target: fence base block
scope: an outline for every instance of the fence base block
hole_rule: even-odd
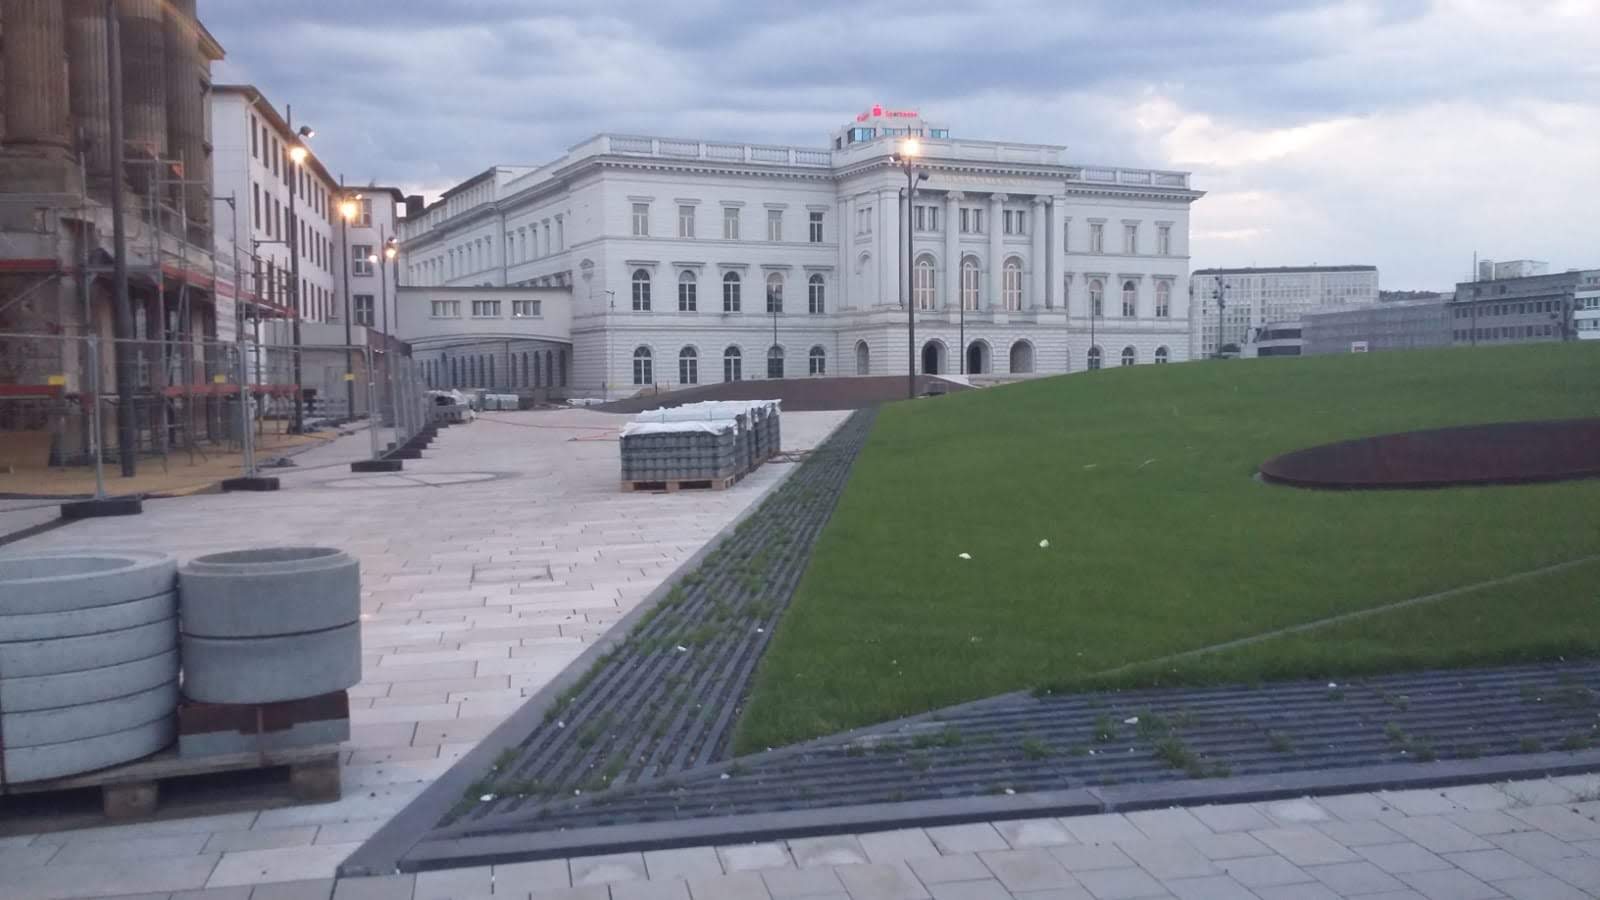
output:
[[[394,460],[419,459],[423,457],[420,449],[416,449],[409,447],[403,447],[387,453],[387,459]]]
[[[397,459],[356,460],[350,464],[352,473],[398,472],[403,470],[403,462]]]
[[[72,520],[113,516],[136,515],[143,512],[142,498],[110,498],[85,500],[61,504],[60,513],[62,518]]]
[[[220,487],[224,492],[243,491],[265,492],[278,490],[280,486],[280,480],[276,477],[254,476],[235,477],[221,481]]]

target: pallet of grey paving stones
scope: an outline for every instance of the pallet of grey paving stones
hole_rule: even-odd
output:
[[[306,699],[258,704],[214,704],[186,701],[178,708],[178,754],[183,759],[196,759],[214,756],[336,745],[349,739],[350,732],[348,695],[344,690]]]
[[[102,812],[108,819],[125,820],[149,817],[159,809],[162,788],[187,779],[256,770],[277,770],[296,803],[306,804],[336,802],[341,796],[340,747],[327,745],[183,759],[175,747],[139,761],[74,776],[5,785],[0,796],[24,796],[94,789],[100,790]],[[4,820],[5,807],[0,805],[0,821]]]
[[[686,490],[724,490],[733,486],[739,479],[736,475],[712,479],[678,479],[627,481],[621,483],[623,492],[665,492],[670,493]]]

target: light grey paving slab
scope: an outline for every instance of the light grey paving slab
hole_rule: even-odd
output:
[[[1216,863],[1218,868],[1241,883],[1253,889],[1275,886],[1301,884],[1315,880],[1309,874],[1280,856],[1273,855],[1220,861]]]
[[[760,874],[765,882],[769,892],[775,900],[839,893],[844,891],[843,886],[831,868],[810,867],[806,868],[777,868],[760,870]]]
[[[804,867],[862,864],[871,861],[858,839],[852,835],[829,836],[791,839],[787,842],[790,853],[797,866]]]
[[[769,900],[770,896],[762,878],[754,872],[738,872],[723,875],[689,877],[687,881],[692,900]]]
[[[905,863],[873,863],[869,864],[836,867],[835,872],[854,900],[923,900],[931,896]]]
[[[1571,805],[1543,805],[1523,808],[1511,808],[1506,811],[1508,815],[1525,822],[1531,826],[1558,839],[1570,841],[1600,839],[1600,824],[1576,811]]]
[[[1548,779],[1532,779],[1512,782],[1502,785],[1500,789],[1518,805],[1535,806],[1539,805],[1568,803],[1575,799],[1575,794],[1561,783]]]
[[[485,897],[491,894],[493,889],[493,875],[491,866],[471,867],[417,873],[414,883],[414,900],[456,900],[463,897],[472,898]]]
[[[1018,900],[1094,900],[1093,895],[1080,885],[1044,891],[1018,893],[1013,895]]]
[[[1108,868],[1126,868],[1136,864],[1113,843],[1104,844],[1074,844],[1047,848],[1053,857],[1070,872],[1074,872]]]
[[[1337,817],[1321,801],[1308,798],[1297,798],[1257,804],[1255,809],[1276,824],[1291,827],[1329,821]]]
[[[1059,820],[1046,818],[1006,820],[991,823],[1013,849],[1024,849],[1038,847],[1056,846],[1075,842],[1075,838]]]
[[[1148,837],[1154,839],[1180,838],[1213,833],[1206,824],[1184,808],[1171,808],[1167,809],[1147,810],[1126,813],[1125,818]]]
[[[1429,900],[1425,896],[1415,891],[1407,890],[1384,892],[1362,895],[1361,900]]]
[[[1350,822],[1339,820],[1330,822],[1317,823],[1313,827],[1337,842],[1351,848],[1376,844],[1403,842],[1407,840],[1404,836],[1382,824],[1380,820],[1369,820]]]
[[[1443,795],[1458,806],[1467,811],[1486,811],[1502,809],[1515,801],[1496,785],[1482,785],[1464,785],[1442,789]]]
[[[1347,900],[1321,883],[1301,884],[1257,888],[1253,890],[1261,900]]]
[[[572,886],[577,886],[625,881],[646,880],[648,876],[642,854],[637,852],[572,857],[568,861]]]
[[[1273,852],[1254,837],[1245,833],[1230,832],[1226,833],[1196,836],[1186,840],[1206,859],[1211,861],[1252,856],[1266,855]]]
[[[578,887],[556,888],[545,890],[537,890],[530,893],[530,900],[609,900],[610,893],[607,885],[586,885]]]
[[[1453,867],[1450,862],[1413,842],[1357,846],[1353,848],[1361,856],[1381,869],[1392,874],[1399,873],[1447,869]]]
[[[615,882],[610,885],[611,900],[690,900],[687,882],[680,878],[668,878],[642,881],[625,881]]]
[[[1532,826],[1522,820],[1514,818],[1500,811],[1467,811],[1444,815],[1445,820],[1450,822],[1477,836],[1484,837],[1491,835],[1532,830]]]
[[[147,861],[138,863],[116,862],[54,866],[30,866],[8,869],[0,879],[0,900],[56,900],[197,889],[203,887],[218,859],[216,854],[203,854],[182,859]]]
[[[1484,881],[1494,882],[1514,878],[1525,878],[1536,877],[1544,873],[1527,862],[1499,848],[1491,850],[1470,851],[1445,855],[1441,858],[1458,868]]]
[[[1009,845],[993,825],[986,823],[972,823],[967,824],[933,827],[924,829],[930,839],[941,852],[947,854],[1009,849]]]
[[[1495,888],[1514,900],[1590,900],[1590,895],[1551,876],[1543,876],[1535,878],[1513,879],[1496,883]]]
[[[994,878],[994,873],[976,854],[964,853],[906,860],[906,864],[923,884],[930,886],[945,882],[983,880]]]
[[[693,847],[643,852],[647,873],[651,879],[664,878],[681,878],[688,879],[719,876],[724,873],[715,849],[711,847]]]
[[[251,900],[330,900],[334,887],[334,879],[318,879],[257,885],[252,889]]]
[[[1459,869],[1406,873],[1396,876],[1409,886],[1431,900],[1490,900],[1501,896],[1501,890],[1496,886],[1492,886]]]
[[[20,844],[10,847],[0,847],[0,872],[10,868],[45,864],[64,848],[58,845],[24,846]]]
[[[1117,846],[1139,865],[1158,879],[1173,879],[1220,874],[1220,870],[1191,844],[1181,839],[1124,841]]]
[[[784,844],[772,842],[720,846],[716,849],[726,872],[746,871],[794,866],[793,860]]]
[[[1233,879],[1224,875],[1195,878],[1167,880],[1164,885],[1178,900],[1256,900],[1256,895]]]
[[[175,892],[169,896],[174,900],[248,900],[253,890],[253,885],[240,885],[231,887],[221,887]]]
[[[999,881],[989,879],[977,881],[946,882],[932,885],[929,888],[934,900],[1013,900],[1012,896]]]
[[[1068,887],[1078,884],[1046,849],[1035,848],[1019,850],[981,852],[978,856],[999,881],[1011,892],[1034,891]]]
[[[1460,811],[1465,808],[1448,798],[1442,790],[1432,789],[1386,791],[1378,793],[1379,799],[1409,816],[1441,815],[1445,813]]]
[[[415,876],[409,874],[361,878],[345,878],[338,881],[335,886],[333,900],[414,900],[414,890]]]
[[[1600,858],[1586,855],[1579,857],[1572,857],[1546,861],[1540,866],[1547,872],[1574,886],[1592,893],[1600,893]]]
[[[1089,844],[1110,844],[1118,841],[1143,839],[1147,836],[1134,826],[1122,814],[1099,814],[1064,818],[1060,821],[1079,842]]]
[[[1444,853],[1488,849],[1492,847],[1486,840],[1439,816],[1418,816],[1393,819],[1384,823],[1392,829],[1434,853]]]
[[[1537,866],[1547,860],[1583,855],[1582,849],[1538,831],[1529,831],[1487,836],[1486,840],[1517,857]]]
[[[1308,827],[1295,828],[1269,829],[1250,833],[1289,862],[1299,866],[1317,865],[1360,861],[1359,857],[1351,850],[1336,842],[1320,832]]]
[[[1404,814],[1382,802],[1374,795],[1369,793],[1351,794],[1322,797],[1318,799],[1318,804],[1335,818],[1347,821],[1361,821],[1393,816],[1400,816]]]
[[[1168,896],[1166,888],[1148,873],[1138,868],[1119,868],[1115,869],[1101,869],[1080,873],[1076,876],[1083,886],[1098,900],[1138,900],[1142,898],[1156,898]]]
[[[495,893],[502,893],[502,886],[509,886],[521,891],[530,892],[565,888],[571,885],[569,867],[566,859],[549,859],[496,865],[491,867]]]
[[[281,848],[224,853],[205,886],[210,887],[223,887],[244,884],[257,884],[281,881],[309,880],[333,877],[338,865],[356,849],[357,844],[334,844],[318,846]]]
[[[220,832],[202,836],[206,839],[203,848],[205,852],[223,852],[278,848],[309,845],[313,842],[319,831],[318,826],[304,826],[300,827]]]
[[[1228,805],[1209,805],[1192,808],[1190,812],[1213,832],[1224,833],[1257,830],[1274,827],[1274,823],[1249,804],[1230,804]]]
[[[131,861],[190,856],[201,852],[209,836],[203,833],[153,837],[131,838],[119,840],[85,842],[75,841],[66,843],[50,861],[50,865],[62,865],[127,860]]]
[[[1364,861],[1323,865],[1306,866],[1305,871],[1337,893],[1348,896],[1405,889],[1405,885],[1394,877],[1370,863]]]

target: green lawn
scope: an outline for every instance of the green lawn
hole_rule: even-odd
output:
[[[773,746],[1009,690],[1104,683],[1100,673],[1202,646],[1600,553],[1600,480],[1542,485],[1392,492],[1323,492],[1264,485],[1251,478],[1259,462],[1274,454],[1327,441],[1403,430],[1505,420],[1600,415],[1600,348],[1572,344],[1133,367],[1043,380],[885,408],[762,666],[737,739],[740,752]],[[1586,566],[1523,583],[1464,594],[1419,608],[1244,648],[1202,661],[1144,668],[1115,680],[1125,684],[1336,674],[1597,652],[1599,567]]]

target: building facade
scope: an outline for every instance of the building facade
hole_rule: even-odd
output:
[[[1574,292],[1574,330],[1579,340],[1600,340],[1600,282],[1582,286]]]
[[[1459,283],[1450,306],[1451,341],[1456,345],[1471,345],[1559,341],[1577,339],[1576,318],[1577,294],[1600,285],[1600,268],[1530,276]]]
[[[1304,355],[1401,350],[1452,346],[1451,314],[1448,305],[1441,300],[1396,301],[1373,305],[1364,304],[1342,309],[1326,309],[1306,314],[1301,323]]]
[[[1327,266],[1259,268],[1217,268],[1197,270],[1190,276],[1189,288],[1191,311],[1190,355],[1198,359],[1217,355],[1220,351],[1239,354],[1263,326],[1300,320],[1309,312],[1322,308],[1377,304],[1379,273],[1374,265]]]
[[[600,134],[539,169],[496,166],[465,182],[401,226],[406,285],[446,287],[523,285],[564,288],[571,294],[572,393],[613,397],[651,388],[754,378],[904,373],[910,353],[919,372],[987,377],[1077,371],[1098,366],[1187,360],[1189,205],[1202,194],[1190,188],[1188,173],[1072,164],[1061,147],[957,139],[913,112],[873,108],[835,134],[829,147],[812,148]],[[911,137],[917,140],[915,194],[906,202],[907,171],[892,160]],[[915,309],[916,347],[908,347],[906,303]]]

